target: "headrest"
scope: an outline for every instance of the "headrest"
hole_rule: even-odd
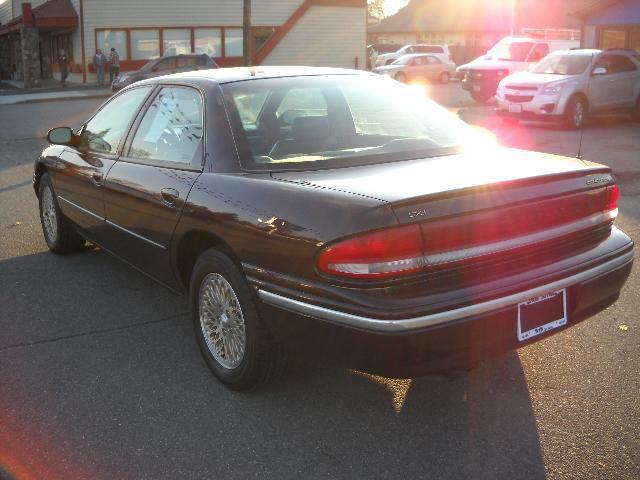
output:
[[[305,116],[295,118],[292,127],[292,136],[296,142],[308,142],[316,140],[326,139],[329,135],[329,131],[328,118],[325,116]]]

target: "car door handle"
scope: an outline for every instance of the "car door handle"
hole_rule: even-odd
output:
[[[94,171],[91,175],[92,182],[97,186],[102,186],[104,181],[104,175],[103,173],[98,171]]]
[[[163,202],[167,205],[174,206],[179,198],[179,192],[172,188],[163,188],[161,191],[161,197]]]

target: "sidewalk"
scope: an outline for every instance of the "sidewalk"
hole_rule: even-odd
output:
[[[109,97],[112,93],[110,87],[98,87],[94,85],[68,83],[67,88],[62,88],[59,82],[51,82],[38,88],[30,89],[23,89],[16,85],[13,85],[17,82],[5,81],[0,82],[0,105],[6,105],[52,101],[57,101],[71,99],[102,98]]]

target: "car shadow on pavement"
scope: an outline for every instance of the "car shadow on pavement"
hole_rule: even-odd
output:
[[[0,385],[0,443],[6,446],[0,465],[9,475],[29,467],[36,478],[196,478],[265,476],[275,478],[483,478],[537,479],[546,477],[531,399],[518,355],[514,353],[486,362],[475,370],[452,377],[436,375],[408,380],[386,379],[295,356],[284,380],[246,394],[224,388],[210,373],[198,351],[184,300],[97,249],[60,257],[46,252],[0,261],[0,303],[5,307],[0,315]]]

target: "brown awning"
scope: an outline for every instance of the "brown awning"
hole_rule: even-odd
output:
[[[23,10],[23,14],[13,19],[4,25],[0,25],[0,35],[8,33],[12,31],[18,30],[23,26],[33,26],[41,28],[70,28],[78,25],[78,21],[77,14],[70,0],[50,0],[32,9],[30,3],[22,4]]]

